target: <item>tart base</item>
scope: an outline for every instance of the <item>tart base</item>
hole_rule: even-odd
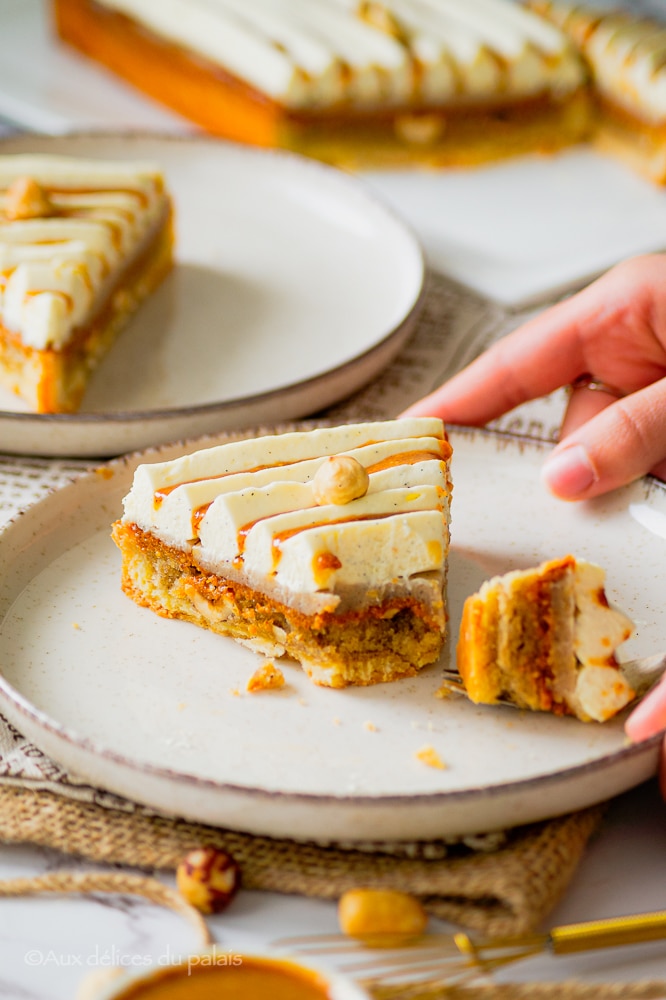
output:
[[[162,616],[181,619],[232,638],[265,655],[294,657],[317,685],[332,687],[374,684],[413,675],[439,657],[444,637],[437,613],[413,597],[397,597],[339,614],[323,611],[308,616],[240,582],[202,570],[188,553],[170,547],[135,525],[118,521],[111,533],[123,556],[121,588],[132,600]]]

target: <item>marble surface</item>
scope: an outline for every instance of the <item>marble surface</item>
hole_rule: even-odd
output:
[[[178,916],[137,898],[100,896],[96,897],[0,899],[0,997],[4,1000],[72,1000],[86,976],[107,965],[151,967],[169,963],[197,946],[193,930]],[[613,801],[601,830],[592,841],[566,894],[548,920],[547,926],[666,908],[666,808],[653,781]],[[277,938],[292,935],[333,932],[337,929],[335,904],[261,892],[242,891],[226,913],[209,920],[218,947],[231,951],[269,948]],[[541,981],[626,982],[649,978],[666,978],[666,941],[568,957],[543,956],[523,963],[497,977],[502,981]],[[25,846],[0,847],[0,878],[6,879],[54,871],[65,867],[91,871],[92,866],[63,857],[52,851]],[[168,883],[174,882],[170,876],[158,875]]]

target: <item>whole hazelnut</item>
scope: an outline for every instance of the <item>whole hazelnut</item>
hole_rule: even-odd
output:
[[[220,912],[227,907],[237,892],[240,885],[240,869],[232,856],[221,850],[211,847],[202,847],[190,851],[177,867],[176,878],[177,887],[184,899],[202,913],[209,914]]]
[[[339,900],[338,917],[341,930],[348,936],[361,940],[375,947],[391,947],[406,943],[422,935],[426,928],[428,918],[419,900],[412,895],[396,890],[359,888],[346,891]]]
[[[353,456],[341,455],[330,456],[320,465],[313,479],[313,488],[315,500],[319,506],[329,504],[342,505],[346,504],[365,495],[369,485],[369,477],[365,468]]]
[[[46,191],[34,178],[24,176],[16,178],[6,191],[5,212],[8,219],[15,221],[47,217],[54,214],[54,207],[50,200]]]

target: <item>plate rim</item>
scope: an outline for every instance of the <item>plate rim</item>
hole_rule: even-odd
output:
[[[549,786],[573,778],[584,778],[613,764],[619,764],[645,755],[659,746],[666,729],[646,740],[630,744],[591,760],[549,773],[490,785],[477,785],[463,789],[404,794],[357,795],[288,791],[250,786],[218,780],[133,758],[111,748],[98,745],[94,739],[80,735],[36,706],[7,681],[0,666],[0,704],[9,705],[32,724],[77,750],[126,769],[130,773],[175,783],[188,788],[244,797],[253,802],[282,800],[301,805],[336,804],[365,808],[382,807],[409,802],[416,806],[437,807],[449,802],[455,804],[482,798],[486,800],[528,790],[532,785]],[[212,445],[215,440],[252,436],[252,431],[229,431],[168,445],[160,445],[130,453],[105,464],[100,468],[116,470],[130,476],[136,464],[148,457],[157,459],[156,453]],[[452,437],[477,438],[487,441],[505,442],[521,451],[523,446],[531,446],[542,452],[553,443],[542,437],[504,430],[450,425],[448,430]],[[100,481],[99,468],[86,471],[63,486],[55,487],[28,508],[10,519],[0,530],[0,540],[19,522],[68,493],[76,493],[77,489]],[[666,496],[666,484],[653,476],[640,477],[652,489]],[[300,421],[280,426],[280,431],[311,426]]]

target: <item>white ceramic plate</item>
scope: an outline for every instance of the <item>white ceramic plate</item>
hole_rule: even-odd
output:
[[[436,700],[437,665],[413,679],[361,689],[332,690],[313,686],[298,666],[285,663],[286,689],[249,695],[245,683],[262,658],[231,641],[182,622],[165,620],[133,604],[119,589],[119,556],[108,534],[138,459],[131,457],[56,492],[15,520],[0,536],[0,560],[4,568],[0,592],[0,709],[47,754],[90,782],[156,808],[204,821],[266,834],[324,838],[425,838],[513,825],[567,812],[608,798],[647,778],[657,769],[658,741],[626,746],[622,718],[602,725],[503,708],[476,707],[460,699]],[[450,607],[453,642],[464,597],[489,575],[571,551],[607,567],[609,596],[637,621],[637,636],[627,644],[626,656],[662,649],[666,635],[666,608],[663,601],[664,547],[666,543],[666,487],[648,479],[587,505],[564,504],[546,496],[539,483],[539,469],[546,445],[490,432],[454,433],[454,512],[450,583]],[[414,754],[427,744],[434,747],[449,767],[443,771],[425,766]]]
[[[175,200],[177,266],[156,293],[145,303],[94,374],[79,414],[50,416],[30,414],[9,392],[0,394],[0,450],[24,454],[83,456],[106,456],[207,433],[303,417],[329,406],[364,385],[390,362],[410,335],[422,297],[424,266],[420,248],[413,234],[357,181],[340,172],[303,158],[224,143],[203,137],[92,134],[64,137],[13,137],[0,142],[0,153],[33,151],[98,158],[149,159],[162,165]]]
[[[556,156],[519,158],[482,169],[434,171],[386,171],[364,176],[416,231],[431,266],[491,298],[512,306],[542,299],[580,283],[629,255],[666,248],[666,202],[662,191],[613,160],[584,147]],[[47,0],[20,0],[6,14],[0,39],[0,112],[25,128],[54,133],[85,128],[117,128],[192,129],[188,124],[56,40],[49,24]],[[640,7],[648,14],[659,0],[643,1]]]

